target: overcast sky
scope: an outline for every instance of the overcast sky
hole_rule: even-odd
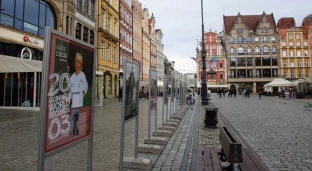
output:
[[[197,44],[197,39],[201,40],[201,0],[139,0],[142,4],[142,8],[148,8],[150,15],[150,17],[153,12],[156,19],[156,28],[161,29],[164,35],[163,40],[165,55],[171,60],[175,61],[175,69],[184,73],[196,73],[196,62],[188,57],[195,57],[195,51]],[[276,22],[283,17],[294,17],[297,25],[301,25],[303,18],[312,13],[312,0],[217,0],[203,0],[204,6],[204,24],[206,32],[210,30],[220,32],[223,28],[223,15],[235,15],[239,12],[243,15],[261,15],[265,11],[267,15],[273,13]]]

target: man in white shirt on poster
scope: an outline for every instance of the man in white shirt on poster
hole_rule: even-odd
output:
[[[83,99],[84,98],[86,94],[88,89],[88,85],[85,74],[82,72],[83,58],[81,53],[76,53],[75,62],[75,71],[72,75],[70,79],[70,94],[71,104],[72,102],[71,108],[83,107]]]

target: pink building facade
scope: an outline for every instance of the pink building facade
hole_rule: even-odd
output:
[[[218,89],[227,89],[228,85],[227,84],[226,59],[223,51],[222,40],[222,33],[218,34],[210,31],[206,33],[204,38],[206,51],[207,52],[206,57],[206,72],[207,70],[206,80],[208,84],[208,90],[209,90],[213,93],[217,92]],[[197,53],[197,63],[198,61],[197,70],[197,87],[199,92],[201,92],[202,74],[202,66],[201,47],[199,47],[199,51]],[[208,71],[215,71],[215,74],[209,74]]]

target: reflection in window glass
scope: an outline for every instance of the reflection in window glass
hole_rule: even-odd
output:
[[[45,27],[45,22],[46,10],[46,6],[42,4],[40,4],[40,8],[39,23],[40,28],[41,27]]]
[[[15,18],[17,18],[23,20],[23,15],[24,1],[22,0],[16,0],[15,9]]]
[[[15,23],[14,28],[19,30],[23,30],[23,22],[21,20],[15,19]]]
[[[39,3],[37,1],[33,0],[27,0],[27,3],[25,3],[24,14],[24,20],[29,23],[31,24],[38,25],[38,19],[39,7]]]
[[[46,18],[46,26],[48,26],[52,28],[55,28],[55,22],[53,13],[49,7],[47,7]]]
[[[11,16],[14,16],[14,0],[2,0],[1,3],[1,9],[5,9],[0,12],[7,14]]]
[[[14,24],[13,23],[14,19],[11,17],[7,15],[3,14],[1,14],[0,19],[0,24],[7,25],[5,26],[13,27]]]
[[[38,35],[38,27],[34,25],[24,22],[23,27],[25,32],[27,32],[33,34]]]
[[[43,28],[39,28],[39,35],[40,37],[44,37],[45,33],[45,30]]]

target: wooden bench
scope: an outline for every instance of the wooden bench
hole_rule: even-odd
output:
[[[219,157],[219,155],[217,149],[208,147],[204,147],[202,150],[202,148],[198,148],[197,150],[196,171],[222,171],[221,164]]]
[[[258,157],[253,153],[250,149],[242,147],[241,143],[234,134],[233,132],[225,127],[220,127],[220,130],[219,139],[222,146],[221,159],[223,155],[224,156],[225,156],[230,166],[223,169],[231,170],[235,170],[235,167],[239,167],[241,171],[268,171],[268,170]]]

